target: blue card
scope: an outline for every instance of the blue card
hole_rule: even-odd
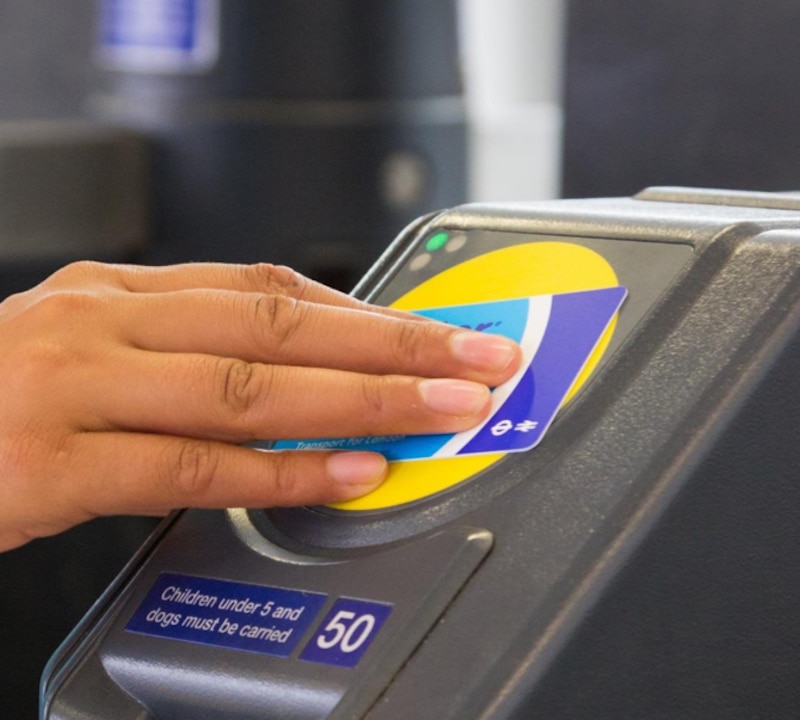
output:
[[[454,325],[508,337],[521,344],[524,359],[519,371],[513,377],[492,392],[492,411],[485,422],[469,431],[447,434],[361,437],[277,442],[274,450],[368,450],[382,453],[391,461],[447,458],[474,454],[523,451],[533,448],[541,441],[573,384],[628,293],[623,286],[594,290],[421,310],[417,314]]]

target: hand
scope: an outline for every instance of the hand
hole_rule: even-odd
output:
[[[0,307],[0,550],[18,546],[33,538],[53,534],[96,516],[127,513],[162,514],[176,507],[259,507],[341,501],[366,493],[383,481],[387,461],[374,453],[263,452],[240,445],[250,440],[463,431],[479,423],[490,410],[489,388],[506,380],[519,368],[520,349],[511,341],[444,325],[396,311],[371,306],[306,279],[287,268],[266,265],[244,266],[205,264],[150,268],[82,262],[67,266],[30,291],[7,298]]]

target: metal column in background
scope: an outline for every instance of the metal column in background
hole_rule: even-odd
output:
[[[562,116],[562,69],[566,29],[566,0],[460,0],[460,19],[463,35],[466,96],[469,116],[470,162],[470,198],[476,202],[533,200],[556,198],[560,192]]]

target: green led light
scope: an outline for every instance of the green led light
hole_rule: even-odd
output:
[[[429,238],[425,244],[425,248],[427,251],[432,252],[439,250],[444,247],[448,240],[448,232],[438,232]]]

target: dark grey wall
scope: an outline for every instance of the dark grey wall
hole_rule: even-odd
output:
[[[78,116],[87,86],[93,30],[94,0],[0,0],[0,120]]]
[[[758,190],[792,190],[800,188],[800,43],[800,5],[793,0],[640,0],[634,3],[623,0],[570,0],[565,103],[565,143],[564,194],[571,197],[627,195],[653,183]]]

